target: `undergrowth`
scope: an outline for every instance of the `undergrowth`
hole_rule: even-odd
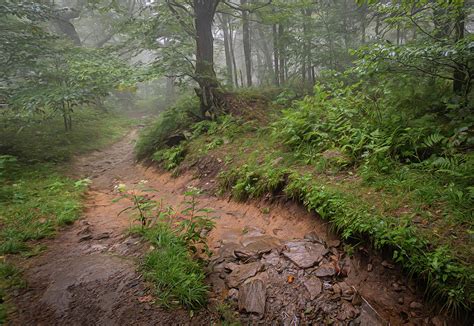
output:
[[[472,115],[464,114],[470,109],[449,101],[445,83],[436,84],[408,76],[395,79],[387,77],[377,82],[354,83],[349,86],[338,80],[328,80],[326,85],[316,85],[313,95],[291,102],[291,95],[284,92],[273,101],[288,108],[271,116],[269,124],[231,120],[224,116],[215,121],[206,121],[195,124],[188,136],[168,151],[177,153],[169,166],[175,168],[184,162],[188,166],[207,155],[217,157],[225,166],[218,178],[221,192],[229,192],[238,200],[263,197],[282,196],[298,201],[332,223],[344,238],[364,239],[378,249],[390,249],[394,258],[409,274],[419,278],[426,284],[427,299],[453,314],[461,314],[471,310],[474,302],[474,278],[472,248],[474,193],[474,157],[471,150],[474,143]],[[225,134],[234,129],[231,139]]]
[[[64,162],[76,154],[102,147],[118,139],[127,129],[131,123],[124,118],[113,114],[85,108],[76,112],[72,131],[65,132],[61,121],[56,118],[22,121],[20,129],[7,121],[13,117],[1,116],[0,143],[0,283],[0,324],[6,319],[7,309],[5,302],[9,289],[23,285],[21,274],[10,262],[10,258],[13,254],[28,257],[38,254],[46,248],[38,240],[55,235],[59,228],[76,220],[80,215],[82,207],[82,197],[90,181],[86,179],[82,180],[73,180],[60,173],[66,168]]]
[[[206,243],[206,235],[214,226],[214,218],[210,216],[211,210],[198,208],[197,198],[199,191],[192,187],[185,193],[186,199],[184,203],[185,207],[181,212],[177,213],[170,207],[163,207],[161,202],[155,200],[145,194],[139,194],[135,191],[131,191],[121,188],[122,197],[132,199],[131,209],[135,212],[137,218],[141,223],[140,228],[134,227],[132,231],[140,233],[151,243],[153,249],[145,256],[142,266],[146,279],[152,282],[156,289],[155,293],[159,303],[167,308],[180,305],[192,310],[202,308],[207,302],[209,287],[205,283],[204,260],[200,255],[211,255]],[[147,192],[146,188],[140,191]]]
[[[185,138],[185,134],[189,129],[191,125],[199,120],[199,104],[196,98],[192,97],[186,97],[177,102],[174,106],[161,113],[156,120],[141,133],[135,147],[136,154],[139,159],[145,159],[151,157],[156,151],[164,150],[175,145]]]
[[[2,185],[0,192],[0,297],[0,322],[6,318],[7,308],[5,304],[7,290],[22,284],[19,271],[9,263],[8,255],[19,254],[26,257],[35,255],[44,250],[44,246],[38,245],[37,241],[55,234],[59,227],[71,223],[78,218],[81,210],[81,199],[88,181],[75,181],[61,175],[51,166],[43,163],[30,166],[16,162],[15,158],[11,156],[0,156],[0,181]]]
[[[133,123],[129,119],[114,113],[106,113],[92,108],[83,108],[74,113],[74,125],[71,131],[65,132],[60,117],[42,118],[38,120],[22,121],[20,128],[5,117],[0,118],[0,153],[16,156],[19,160],[31,163],[38,162],[63,162],[69,160],[72,156],[101,148],[119,139]]]

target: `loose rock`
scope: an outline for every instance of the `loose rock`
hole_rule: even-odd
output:
[[[373,270],[373,265],[372,264],[368,264],[367,267],[367,271],[370,272]]]
[[[259,262],[253,262],[255,263],[250,263],[236,266],[228,277],[227,279],[227,283],[230,288],[234,288],[236,287],[247,279],[255,275],[264,268],[263,264]]]
[[[385,261],[382,261],[381,265],[386,268],[393,269],[394,267],[394,265],[384,260]]]
[[[265,311],[266,295],[266,289],[263,281],[259,279],[248,279],[245,283],[241,285],[239,289],[238,299],[239,311],[245,311],[249,313],[256,313],[260,315],[263,315]]]
[[[323,258],[323,257],[327,252],[326,248],[322,245],[313,243],[306,241],[295,241],[293,242],[287,242],[285,250],[282,254],[286,257],[291,261],[297,266],[304,269],[311,267],[320,262]]]
[[[262,254],[270,252],[271,250],[280,246],[281,242],[276,238],[269,236],[263,235],[261,236],[247,237],[242,240],[242,244],[244,245],[244,249],[240,251],[247,253],[250,256],[261,256]]]
[[[319,277],[325,277],[334,276],[336,273],[335,267],[331,264],[322,264],[314,273],[315,275]]]
[[[339,312],[337,316],[337,319],[340,320],[352,319],[356,317],[360,313],[359,310],[354,307],[351,303],[344,301],[343,301]]]
[[[316,277],[311,277],[303,282],[304,285],[308,291],[310,295],[310,300],[314,300],[322,291],[322,282]]]

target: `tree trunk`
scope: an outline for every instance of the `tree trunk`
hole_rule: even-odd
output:
[[[242,31],[243,43],[244,57],[246,72],[247,86],[252,86],[252,72],[251,51],[250,35],[249,26],[249,20],[248,18],[249,14],[245,7],[249,1],[245,0],[241,0],[241,6],[243,7],[242,14]]]
[[[279,61],[279,78],[280,84],[284,84],[285,82],[285,58],[284,43],[283,38],[284,32],[284,28],[282,24],[278,24],[278,33]]]
[[[230,52],[232,61],[233,73],[235,86],[238,88],[239,87],[238,76],[238,72],[235,58],[234,43],[234,32],[232,26],[229,21],[229,37],[230,35],[229,42]]]
[[[272,77],[274,72],[273,73],[272,56],[271,51],[266,40],[265,34],[262,25],[258,24],[257,23],[257,28],[259,35],[260,40],[259,43],[261,44],[265,62],[265,71],[266,71],[265,75],[267,79]]]
[[[175,98],[175,81],[176,77],[167,77],[166,80],[166,95],[165,99],[166,105],[170,105],[174,102]]]
[[[226,61],[227,81],[228,85],[232,87],[233,86],[232,61],[230,50],[230,42],[228,24],[228,17],[226,14],[222,14],[221,16],[220,14],[220,19],[223,32],[224,40],[225,59]]]
[[[274,73],[275,83],[278,87],[280,85],[279,74],[279,51],[278,38],[277,25],[273,23],[272,27],[273,41],[273,45],[274,65]]]
[[[467,74],[463,71],[462,67],[459,67],[453,71],[453,92],[458,95],[463,96],[463,95],[467,96],[467,90],[470,88],[468,84],[470,79],[466,78]],[[454,25],[455,31],[455,41],[458,42],[464,38],[465,20],[465,15],[464,8],[460,8],[457,17],[456,15],[455,27]]]
[[[216,115],[219,106],[217,96],[217,89],[219,85],[216,76],[214,69],[213,54],[213,44],[212,25],[217,5],[220,0],[194,0],[195,22],[196,36],[195,34],[196,46],[196,51],[195,78],[198,83],[200,88],[195,91],[200,98],[201,106],[201,113],[204,118],[207,114]]]

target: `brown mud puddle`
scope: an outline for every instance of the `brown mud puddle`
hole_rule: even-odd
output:
[[[241,320],[244,324],[325,325],[381,325],[385,324],[442,325],[444,319],[430,312],[412,283],[388,262],[375,255],[356,254],[352,259],[344,252],[343,245],[321,220],[291,202],[272,203],[265,201],[243,204],[209,195],[199,197],[199,206],[213,209],[217,226],[209,235],[209,246],[215,252],[208,267],[209,281],[213,288],[210,307],[224,300],[240,311]],[[48,248],[44,254],[22,261],[28,287],[12,296],[12,302],[18,310],[11,316],[10,325],[165,325],[188,324],[199,325],[220,324],[219,318],[212,308],[194,313],[193,317],[185,310],[165,310],[154,305],[147,299],[152,292],[137,270],[139,259],[149,247],[138,238],[126,234],[131,221],[125,214],[117,215],[128,206],[126,201],[113,201],[118,196],[113,187],[122,182],[132,190],[145,180],[150,188],[156,189],[155,198],[163,200],[164,204],[179,208],[184,200],[184,192],[188,186],[207,187],[209,182],[196,179],[190,171],[175,179],[168,174],[136,165],[133,155],[133,146],[138,132],[134,131],[107,149],[78,158],[70,170],[75,177],[88,177],[93,181],[87,196],[83,217],[73,225],[64,229],[55,239],[44,241]]]

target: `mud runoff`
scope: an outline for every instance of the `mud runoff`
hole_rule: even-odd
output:
[[[48,249],[41,255],[18,262],[25,271],[26,288],[10,295],[16,310],[10,317],[9,325],[206,325],[222,323],[214,307],[223,301],[238,311],[242,324],[305,325],[442,325],[445,320],[431,311],[424,303],[414,284],[410,282],[389,262],[363,248],[352,256],[347,255],[341,242],[321,220],[291,202],[272,203],[265,201],[243,204],[209,195],[199,197],[200,206],[213,209],[217,217],[216,227],[209,235],[209,245],[214,253],[207,268],[208,280],[212,290],[209,307],[193,314],[181,309],[167,310],[153,304],[154,293],[151,286],[143,280],[137,268],[141,257],[150,247],[140,239],[129,235],[127,231],[132,222],[125,214],[120,214],[129,204],[124,201],[114,201],[118,196],[113,187],[122,182],[132,189],[145,181],[150,188],[156,189],[155,198],[176,208],[181,206],[186,188],[191,185],[209,189],[214,180],[201,181],[188,171],[178,178],[136,164],[133,155],[133,147],[137,132],[133,132],[106,150],[95,152],[77,159],[71,167],[71,176],[88,177],[93,181],[87,196],[82,218],[73,225],[61,231],[56,238],[44,242]]]

